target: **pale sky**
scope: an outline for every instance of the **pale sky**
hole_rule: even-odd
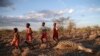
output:
[[[46,26],[48,27],[52,27],[52,20],[55,18],[64,17],[68,17],[69,15],[71,19],[74,20],[77,26],[80,27],[95,25],[100,25],[100,0],[0,0],[0,28],[4,28],[7,29],[5,28],[11,29],[15,27],[18,27],[20,31],[22,28],[22,30],[25,29],[25,25],[28,21],[29,22],[31,23],[31,27],[36,30],[40,28],[41,26],[41,22],[45,21],[46,22]]]

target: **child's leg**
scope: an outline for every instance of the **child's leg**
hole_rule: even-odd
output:
[[[56,40],[55,35],[54,33],[53,38],[53,40]]]
[[[48,41],[47,37],[47,33],[45,31],[44,37],[46,41]]]
[[[58,35],[57,33],[56,38],[58,41]]]
[[[44,42],[43,39],[45,38],[45,34],[43,32],[41,38],[42,44]]]
[[[30,35],[28,33],[26,36],[26,40],[28,43],[32,40],[30,40]]]
[[[58,36],[53,36],[53,40],[58,41],[58,39],[59,41]]]
[[[17,48],[18,50],[19,46],[19,41],[17,39],[15,43],[15,48]]]
[[[30,44],[32,41],[32,36],[29,36],[28,41]]]
[[[44,42],[43,39],[45,37],[41,37],[42,44]]]
[[[57,41],[58,41],[58,33],[55,33],[55,36],[54,36]]]

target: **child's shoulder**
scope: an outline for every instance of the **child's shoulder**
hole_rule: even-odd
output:
[[[14,34],[14,35],[18,35],[18,32],[17,32],[15,33]]]

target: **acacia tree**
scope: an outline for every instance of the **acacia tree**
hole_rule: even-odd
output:
[[[70,17],[64,18],[66,17],[61,17],[57,19],[55,19],[52,21],[57,23],[59,28],[59,31],[63,36],[64,34],[63,35],[64,31],[64,26],[67,21],[69,18]]]
[[[67,29],[69,34],[71,34],[72,29],[75,29],[76,27],[76,25],[74,21],[70,19],[69,18],[68,22],[67,26],[68,24]]]

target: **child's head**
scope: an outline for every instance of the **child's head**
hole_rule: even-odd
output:
[[[14,28],[14,32],[18,32],[18,29],[16,28]]]
[[[54,26],[56,26],[56,23],[54,23]]]
[[[42,22],[42,26],[45,26],[45,22]]]
[[[27,23],[26,26],[28,29],[30,27],[30,23]]]

